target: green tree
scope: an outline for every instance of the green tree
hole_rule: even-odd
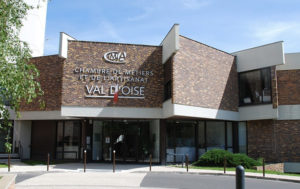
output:
[[[38,81],[36,80],[39,76],[39,72],[34,65],[29,63],[31,56],[31,52],[26,42],[20,40],[19,35],[23,20],[27,14],[28,10],[33,8],[21,0],[0,0],[0,120],[1,118],[0,126],[1,132],[6,132],[6,141],[5,145],[7,153],[11,152],[11,145],[9,142],[9,131],[12,126],[12,122],[10,120],[10,112],[5,103],[9,100],[10,109],[14,111],[17,117],[19,117],[21,102],[25,102],[29,103],[38,96],[43,95],[43,92]]]

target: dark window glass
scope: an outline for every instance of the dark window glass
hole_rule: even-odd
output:
[[[240,100],[240,105],[262,104],[267,103],[271,103],[271,77],[270,68],[264,68],[266,69],[262,69],[248,72],[240,73],[239,76]]]
[[[56,154],[56,158],[59,159],[78,159],[79,157],[80,134],[81,127],[81,123],[78,121],[59,121],[57,127],[57,139]]]
[[[168,99],[172,98],[172,92],[171,85],[171,81],[168,81],[164,86],[164,100],[168,100]]]
[[[219,121],[207,121],[207,126],[206,130],[207,138],[207,150],[216,149],[225,149],[225,122]]]
[[[164,101],[169,99],[172,98],[172,65],[173,57],[170,57],[166,62],[163,67],[164,71]]]
[[[233,128],[232,122],[227,122],[226,125],[226,141],[227,145],[226,147],[228,151],[233,152],[233,134],[232,130],[233,132],[232,128]]]
[[[196,153],[195,155],[196,150],[195,145],[195,127],[197,123],[198,122],[192,121],[170,121],[168,122],[167,123],[167,147],[166,151],[167,155],[167,162],[182,162],[184,159],[184,155],[188,154],[190,162],[191,161],[195,161]]]
[[[247,151],[247,131],[246,122],[239,122],[238,127],[238,137],[239,143],[238,141],[239,147],[239,153],[245,153],[246,155]]]

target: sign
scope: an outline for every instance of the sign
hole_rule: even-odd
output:
[[[120,64],[127,63],[125,62],[126,56],[126,52],[111,51],[109,52],[108,52],[104,54],[104,58],[107,62],[111,63]]]
[[[110,137],[105,137],[105,143],[109,144],[110,142]]]
[[[90,67],[76,67],[73,71],[75,75],[78,75],[78,81],[90,82],[85,84],[85,98],[113,98],[116,91],[120,92],[118,98],[143,99],[145,94],[145,86],[154,74],[152,70],[143,70],[111,69],[94,67],[88,68]]]
[[[86,143],[88,146],[91,142],[91,137],[90,136],[86,136]]]

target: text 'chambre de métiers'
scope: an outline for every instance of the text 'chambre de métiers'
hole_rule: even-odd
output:
[[[129,70],[125,69],[119,70],[120,69],[97,68],[77,67],[72,71],[77,75],[79,81],[91,82],[90,84],[85,86],[86,92],[89,95],[104,95],[108,93],[108,95],[113,95],[118,86],[118,91],[121,91],[121,95],[128,96],[143,96],[145,87],[141,86],[149,81],[149,77],[153,77],[153,71],[149,70]],[[112,83],[110,85],[98,85],[106,82]],[[132,83],[130,87],[125,85],[131,83]],[[138,84],[138,86],[132,86],[132,84]],[[94,82],[99,82],[99,84],[94,84]]]

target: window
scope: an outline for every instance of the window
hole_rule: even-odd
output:
[[[56,154],[56,158],[59,159],[79,159],[80,145],[80,138],[81,122],[77,121],[59,121],[57,125],[57,137]]]
[[[172,98],[172,92],[171,85],[171,81],[168,81],[164,86],[164,100],[168,100],[168,99]]]
[[[196,156],[195,139],[195,127],[198,123],[195,121],[181,121],[178,120],[174,121],[168,121],[167,124],[167,150],[166,148],[167,156],[167,162],[182,162],[184,159],[184,155],[188,154],[190,162],[191,161],[195,161]]]
[[[238,138],[239,142],[238,140],[239,148],[239,153],[245,153],[246,155],[247,151],[247,131],[246,122],[239,122],[238,127]]]
[[[225,122],[219,121],[207,121],[207,126],[206,130],[207,138],[207,149],[209,150],[218,148],[219,149],[225,149]]]
[[[271,95],[271,77],[270,68],[266,68],[264,69],[257,70],[241,73],[239,74],[239,78],[240,100],[240,105],[264,104],[270,103],[272,102]]]
[[[163,70],[164,68],[164,101],[168,100],[168,99],[172,98],[172,65],[173,57],[170,57],[168,60],[164,65]]]

